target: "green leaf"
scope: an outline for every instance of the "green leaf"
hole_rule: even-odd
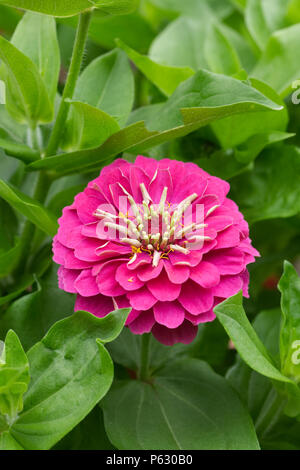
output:
[[[126,52],[128,56],[142,73],[167,96],[169,96],[175,91],[179,84],[187,79],[195,73],[190,67],[172,67],[159,64],[153,61],[147,56],[140,54],[128,46],[120,40],[116,40],[117,45]]]
[[[233,47],[230,42],[223,33],[221,27],[220,29],[217,25],[213,25],[209,30],[206,40],[205,47],[205,56],[210,70],[216,73],[220,73],[228,75],[233,75],[239,72],[242,67],[237,53]]]
[[[121,127],[125,124],[132,108],[134,99],[134,80],[132,71],[128,60],[125,53],[119,50],[114,50],[102,56],[101,56],[88,65],[79,78],[74,95],[74,99],[86,103],[99,109],[108,114],[118,121]]]
[[[286,18],[287,7],[290,0],[248,0],[245,15],[245,19],[248,29],[256,43],[263,51],[271,34],[275,31],[283,28],[287,25]]]
[[[51,103],[54,103],[56,94],[60,67],[60,54],[56,32],[56,24],[54,18],[49,16],[35,13],[27,12],[19,23],[13,35],[11,42],[16,48],[32,60],[32,62],[36,65],[40,75],[46,85]]]
[[[277,91],[281,96],[285,96],[290,92],[293,82],[299,78],[300,72],[300,52],[293,46],[298,43],[300,39],[300,24],[296,24],[296,25],[283,29],[272,34],[268,42],[265,50],[261,58],[252,72],[252,76],[267,83]]]
[[[259,158],[256,160],[254,170],[246,173],[232,180],[231,184],[232,196],[237,201],[246,217],[252,223],[256,221],[268,219],[292,217],[300,212],[300,189],[296,176],[300,172],[300,151],[297,147],[286,145],[279,145],[263,151]]]
[[[30,379],[28,359],[16,334],[11,329],[7,334],[5,339],[4,348],[0,356],[0,412],[2,415],[6,415],[11,419],[15,418],[23,409],[23,396],[27,389]]]
[[[124,16],[103,15],[102,13],[96,10],[93,14],[89,29],[89,37],[97,44],[108,50],[115,48],[115,39],[119,38],[127,44],[142,53],[146,53],[155,36],[155,33],[146,18],[137,13],[134,13]],[[77,17],[74,17],[58,21],[69,25],[75,28],[77,24]]]
[[[13,302],[1,317],[0,328],[0,336],[4,337],[7,331],[11,328],[17,333],[26,351],[42,338],[53,324],[64,317],[72,314],[74,310],[74,296],[65,292],[58,288],[57,268],[53,263],[52,266],[38,282],[36,291],[25,295]]]
[[[199,71],[192,77],[181,84],[165,104],[156,108],[149,113],[146,125],[142,122],[133,124],[113,135],[100,148],[67,154],[62,158],[58,156],[35,162],[28,167],[32,170],[50,169],[59,174],[75,172],[82,168],[91,169],[108,159],[126,150],[137,153],[176,138],[184,136],[197,129],[219,119],[237,114],[254,112],[258,110],[281,110],[282,106],[278,105],[250,86],[230,77],[223,76],[205,71]],[[220,89],[224,92],[220,95]]]
[[[16,239],[15,244],[13,247],[6,250],[1,250],[0,248],[0,279],[7,276],[13,271],[17,264],[21,254],[22,246],[20,242],[20,239]]]
[[[61,441],[57,443],[53,450],[113,450],[114,448],[108,439],[105,432],[102,411],[99,406],[96,406],[91,413],[68,434]]]
[[[7,183],[0,179],[0,196],[16,210],[22,214],[37,226],[43,231],[49,235],[54,236],[57,230],[57,222],[55,216],[52,214],[38,202],[26,195],[21,192],[8,183]]]
[[[296,270],[292,264],[286,261],[284,264],[284,271],[279,283],[278,286],[281,293],[281,306],[283,318],[280,334],[280,351],[282,372],[289,377],[293,378],[296,382],[300,382],[300,278]]]
[[[24,450],[18,443],[11,435],[8,431],[4,431],[6,432],[0,433],[0,450]]]
[[[210,16],[215,15],[222,19],[228,15],[232,12],[232,6],[226,1],[221,2],[218,0],[185,0],[184,2],[180,0],[150,0],[154,5],[164,10],[170,11],[193,17],[205,17],[205,19]]]
[[[13,141],[0,138],[0,148],[1,148],[5,151],[7,155],[12,156],[24,162],[25,163],[30,163],[39,159],[41,157],[40,156],[39,152],[32,149],[25,145],[13,142]]]
[[[250,367],[261,374],[278,381],[290,383],[290,379],[279,372],[279,371],[274,365],[272,360],[263,344],[258,337],[255,331],[249,321],[242,306],[242,291],[236,295],[226,300],[214,308],[214,312],[221,323],[232,340],[236,348],[243,359]]]
[[[163,369],[148,383],[136,381],[120,381],[115,383],[110,392],[101,404],[104,412],[105,427],[110,441],[119,449],[183,450],[244,449],[258,449],[259,447],[252,423],[245,409],[241,404],[237,396],[222,377],[214,373],[206,363],[195,359],[183,359],[169,364]]]
[[[212,124],[212,128],[222,147],[226,149],[235,147],[244,143],[250,138],[259,134],[268,133],[276,131],[285,131],[288,123],[288,113],[285,105],[283,101],[274,90],[267,85],[255,79],[250,79],[249,82],[253,88],[257,90],[278,105],[283,108],[279,111],[270,110],[266,111],[260,111],[252,113],[245,113],[242,115],[228,117]]]
[[[10,114],[18,121],[23,123],[26,122],[33,127],[40,122],[48,122],[52,120],[53,115],[53,111],[44,82],[39,73],[37,66],[25,55],[12,44],[0,36],[0,59],[2,62],[0,70],[0,78],[6,82],[6,107]]]
[[[1,2],[15,7],[38,12],[53,16],[62,17],[72,16],[93,8],[99,8],[104,12],[110,14],[126,14],[136,9],[139,0],[98,0],[94,1],[88,0],[66,0],[57,2],[56,0],[35,0],[34,2],[31,0],[1,0]]]
[[[79,423],[90,412],[109,389],[113,378],[113,364],[110,357],[103,344],[116,338],[122,329],[129,311],[128,309],[122,309],[111,313],[104,318],[100,319],[86,312],[77,312],[69,318],[62,320],[54,325],[43,339],[32,348],[28,353],[31,375],[30,386],[24,401],[24,411],[14,423],[10,430],[11,434],[21,445],[27,449],[45,450],[50,448]]]
[[[104,143],[110,136],[120,130],[120,128],[116,120],[106,113],[97,108],[78,101],[71,101],[71,107],[70,116],[66,124],[66,127],[61,145],[62,148],[67,151],[72,151],[98,147]]]

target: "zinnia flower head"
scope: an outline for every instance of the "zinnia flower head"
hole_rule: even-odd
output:
[[[244,296],[248,295],[249,276],[246,266],[254,261],[259,254],[251,245],[248,226],[236,204],[226,197],[230,188],[228,183],[207,173],[194,164],[165,159],[160,161],[138,156],[134,164],[120,159],[102,170],[100,176],[90,183],[84,191],[76,196],[72,205],[65,208],[59,222],[60,226],[53,243],[54,261],[59,264],[59,287],[68,292],[77,294],[75,310],[86,310],[99,317],[103,317],[116,308],[133,307],[126,324],[134,334],[152,333],[158,341],[170,346],[176,342],[189,343],[196,337],[198,324],[215,320],[214,306],[243,289]]]

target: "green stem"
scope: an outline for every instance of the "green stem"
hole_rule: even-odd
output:
[[[49,141],[48,146],[45,153],[45,157],[51,156],[55,154],[58,148],[65,125],[70,105],[71,104],[67,101],[73,98],[73,96],[77,80],[80,72],[87,36],[93,10],[80,14],[74,45],[70,66],[60,105],[57,116]]]
[[[260,439],[263,439],[271,430],[276,424],[282,413],[282,411],[286,403],[286,399],[283,395],[279,394],[276,390],[272,389],[269,395],[270,399],[266,402],[257,419],[255,425],[256,431]]]
[[[146,381],[149,377],[149,368],[150,338],[151,338],[150,334],[143,334],[141,340],[141,347],[140,366],[138,376],[138,378],[142,381]]]
[[[16,268],[15,269],[15,276],[19,277],[26,271],[26,267],[28,258],[28,254],[34,237],[35,231],[35,226],[30,220],[26,220],[23,231],[21,237],[20,244],[21,242],[21,247],[20,251],[21,255]],[[46,173],[41,172],[38,177],[33,197],[36,200],[40,202],[44,202],[46,198],[51,184],[51,180]]]

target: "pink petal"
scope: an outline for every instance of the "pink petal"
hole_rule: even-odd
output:
[[[97,283],[99,287],[99,291],[104,295],[111,296],[113,297],[122,295],[126,293],[126,292],[119,284],[115,279],[116,271],[119,266],[123,260],[117,259],[119,260],[114,260],[106,262],[102,265],[99,273],[97,276]]]
[[[240,249],[234,248],[230,248],[228,249],[223,249],[214,251],[209,253],[205,255],[205,261],[211,262],[213,264],[217,267],[221,275],[228,275],[237,274],[244,270],[245,268],[244,254]]]
[[[242,280],[240,276],[234,275],[236,276],[222,276],[219,285],[213,288],[213,295],[217,297],[227,298],[232,296],[236,294],[242,289],[243,285],[243,284]]]
[[[90,267],[94,264],[92,262],[88,262],[80,260],[79,259],[75,257],[73,250],[67,249],[69,250],[65,253],[64,260],[64,267],[70,269],[85,269]]]
[[[161,197],[164,187],[168,188],[167,196],[167,200],[170,201],[172,197],[173,191],[173,186],[172,179],[170,173],[168,169],[161,169],[159,168],[153,178],[149,186],[148,191],[154,203],[157,204],[160,202]]]
[[[182,307],[178,302],[157,302],[153,308],[155,320],[159,323],[169,328],[176,328],[182,324],[184,320],[185,316],[185,311]]]
[[[217,244],[217,249],[222,249],[226,248],[235,247],[239,245],[240,243],[240,236],[241,236],[240,232],[237,227],[233,226],[232,226],[223,231],[218,233]]]
[[[144,283],[140,281],[136,272],[134,271],[129,270],[126,264],[122,264],[117,268],[116,273],[116,279],[123,288],[127,291],[132,291],[136,290],[140,288],[144,285]]]
[[[192,342],[195,338],[197,334],[198,328],[190,323],[189,321],[185,320],[182,325],[175,329],[170,329],[162,325],[155,324],[152,329],[152,333],[157,340],[163,344],[168,346],[172,346],[176,343],[181,343],[188,344]]]
[[[147,286],[149,290],[157,300],[164,301],[171,301],[177,299],[180,293],[181,285],[173,284],[169,279],[163,270],[159,277],[152,280],[148,281]]]
[[[92,275],[91,269],[87,269],[89,270],[83,270],[77,278],[75,282],[75,287],[77,291],[81,296],[86,297],[90,297],[99,294],[99,288],[97,284],[96,279]]]
[[[220,281],[220,275],[218,269],[211,263],[203,261],[197,266],[192,268],[190,276],[192,280],[201,286],[205,288],[209,288],[214,287],[218,285]]]
[[[233,218],[229,216],[215,216],[213,213],[212,215],[206,218],[205,219],[205,223],[208,224],[208,227],[217,231],[218,232],[224,230],[229,227],[233,224]]]
[[[173,265],[169,260],[165,260],[164,262],[164,266],[170,281],[175,284],[182,284],[188,280],[190,273],[190,269],[188,266],[182,265]]]
[[[74,254],[76,258],[81,260],[84,261],[99,261],[99,257],[96,252],[96,249],[100,247],[99,246],[103,245],[103,241],[94,239],[83,239],[76,247],[74,251]]]
[[[77,293],[77,291],[74,286],[75,281],[79,274],[77,270],[70,270],[66,269],[61,266],[58,270],[59,287],[63,290],[69,293]]]
[[[75,306],[75,311],[81,310],[89,312],[96,316],[100,318],[105,317],[109,313],[114,310],[113,302],[111,297],[107,297],[100,294],[92,297],[84,297],[77,295]]]
[[[186,313],[186,319],[190,321],[195,326],[200,324],[214,321],[216,319],[216,315],[214,313],[212,308],[210,311],[202,313],[203,314],[197,315],[192,315],[188,313]]]
[[[149,254],[145,253],[139,253],[134,261],[127,265],[129,270],[134,270],[139,268],[142,266],[147,265],[152,263],[152,259]]]
[[[142,156],[138,155],[135,161],[135,166],[141,167],[149,177],[151,181],[158,167],[158,163],[157,161],[147,157]]]
[[[198,265],[202,259],[202,253],[198,251],[190,251],[188,255],[177,252],[170,253],[169,258],[173,266],[186,266],[193,267]]]
[[[146,286],[136,291],[126,293],[132,307],[137,310],[148,310],[152,308],[157,301],[157,299],[150,293]]]
[[[130,323],[129,328],[134,334],[140,334],[149,333],[155,323],[155,321],[154,316],[152,310],[147,310],[149,311],[144,311],[139,314],[137,318]]]
[[[142,204],[143,200],[143,197],[140,186],[142,183],[145,185],[146,189],[148,189],[150,181],[150,179],[143,169],[136,166],[132,166],[130,170],[130,179],[131,193],[134,199],[137,204]]]
[[[197,284],[192,281],[189,281],[182,286],[180,295],[178,299],[182,306],[189,312],[194,315],[198,315],[211,309],[213,305],[213,295],[211,289],[205,289],[201,287]]]
[[[137,273],[138,277],[141,281],[146,282],[159,276],[162,270],[164,265],[162,260],[161,259],[157,267],[153,267],[153,266],[149,264],[140,268],[139,268]]]

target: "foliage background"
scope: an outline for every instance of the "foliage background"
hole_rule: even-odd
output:
[[[279,353],[279,339],[281,322],[279,282],[285,259],[299,268],[300,212],[299,88],[300,68],[300,0],[143,0],[130,14],[116,15],[101,9],[93,12],[80,76],[73,94],[67,97],[68,117],[58,145],[50,145],[54,114],[58,111],[71,58],[78,17],[56,18],[30,13],[24,19],[17,0],[8,6],[0,1],[0,77],[7,84],[7,104],[0,107],[0,337],[3,341],[10,328],[17,334],[29,358],[31,383],[28,374],[28,362],[16,337],[7,335],[7,348],[19,348],[19,362],[9,365],[15,388],[7,390],[8,376],[0,380],[0,394],[4,397],[1,410],[22,409],[22,397],[29,383],[22,413],[15,423],[0,423],[0,441],[3,448],[111,449],[236,448],[258,448],[258,442],[263,449],[300,449],[297,392],[279,388],[280,379],[262,371],[252,342],[245,354],[233,340],[244,361],[229,342],[236,332],[222,320],[200,327],[197,339],[190,347],[165,348],[151,340],[150,369],[155,378],[155,388],[134,379],[139,366],[140,339],[123,330],[119,338],[107,347],[115,364],[115,384],[98,407],[97,403],[109,388],[113,374],[110,356],[102,344],[118,337],[127,312],[117,312],[109,324],[94,325],[91,318],[73,317],[74,297],[57,288],[57,268],[51,260],[51,242],[62,210],[104,166],[120,155],[132,162],[138,153],[158,159],[165,157],[194,162],[212,174],[228,180],[231,185],[230,197],[238,203],[250,225],[253,243],[262,256],[251,268],[250,299],[243,302],[245,310],[275,364],[283,374],[298,382],[299,371],[284,370],[282,358],[291,345],[285,334],[287,327],[299,331],[300,289],[296,273],[287,264],[281,291],[288,299],[281,309],[296,319],[293,326],[281,325],[281,349]],[[76,374],[90,353],[98,358],[79,379]],[[70,418],[64,402],[77,395],[77,415]],[[47,355],[47,348],[71,358],[69,365]],[[288,409],[283,396],[296,397]],[[87,334],[75,344],[81,327]],[[39,387],[35,382],[43,372],[44,382]],[[90,397],[83,408],[80,396]],[[188,377],[200,378],[194,384],[187,381]],[[63,340],[55,344],[56,330]],[[66,317],[71,323],[54,323]],[[51,418],[44,422],[40,417],[46,413]],[[54,324],[43,343],[38,343]],[[49,387],[45,378],[55,377]],[[75,333],[73,338],[66,333],[69,328]],[[257,359],[251,363],[251,351]],[[182,397],[191,401],[184,404]]]

